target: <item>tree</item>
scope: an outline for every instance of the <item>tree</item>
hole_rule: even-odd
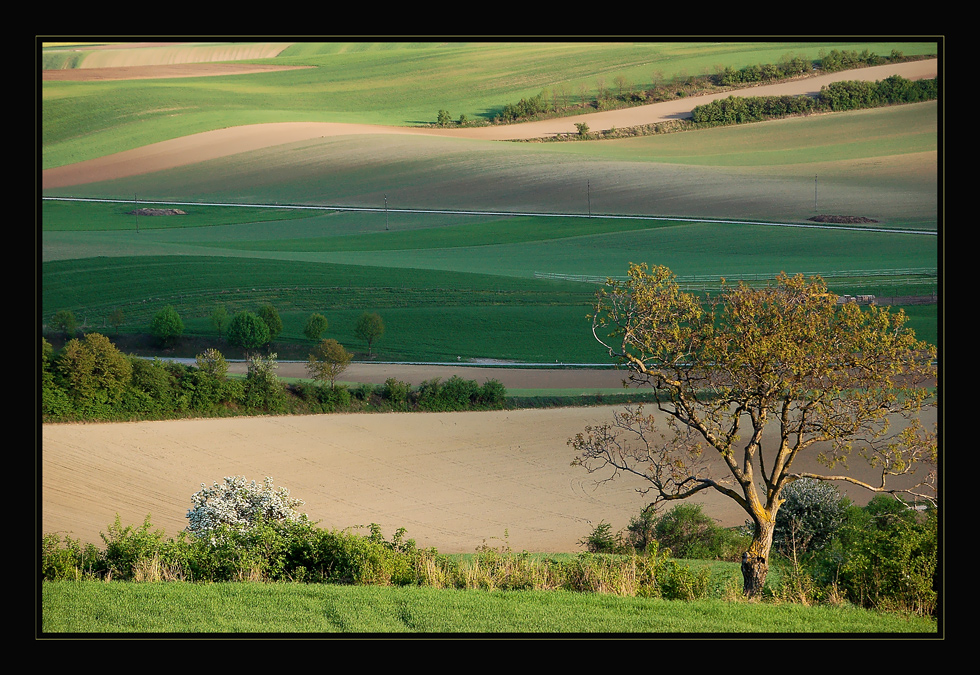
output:
[[[218,334],[219,338],[222,337],[225,327],[228,325],[229,315],[226,309],[223,305],[219,305],[212,311],[211,316],[212,325],[213,325]]]
[[[310,340],[315,342],[321,339],[322,335],[328,328],[328,320],[322,315],[318,313],[312,313],[308,319],[304,328],[304,333]]]
[[[120,325],[124,322],[125,318],[124,314],[121,308],[115,308],[110,314],[108,318],[108,322],[114,329],[116,333],[118,333]]]
[[[309,356],[307,366],[307,371],[310,377],[321,382],[328,382],[331,389],[335,389],[335,381],[347,368],[352,361],[353,355],[344,348],[340,343],[333,339],[324,339]]]
[[[578,453],[574,462],[592,472],[602,469],[639,476],[646,481],[654,504],[690,498],[707,489],[731,499],[746,512],[754,528],[752,541],[743,557],[744,593],[751,598],[760,592],[766,576],[775,523],[786,485],[803,478],[846,481],[877,493],[908,493],[934,498],[934,472],[914,486],[898,487],[888,483],[891,478],[928,469],[938,456],[935,436],[924,432],[916,417],[924,405],[935,405],[926,387],[935,381],[935,348],[915,338],[903,313],[872,306],[864,310],[855,303],[839,304],[821,279],[779,276],[774,287],[724,286],[720,299],[705,306],[696,296],[682,291],[668,268],[631,265],[626,281],[610,281],[594,303],[593,335],[629,373],[631,383],[653,388],[656,410],[663,415],[667,428],[661,428],[640,406],[615,415],[613,423],[588,428],[568,441]],[[846,473],[815,473],[796,470],[793,463],[806,452],[831,470],[838,464],[845,466],[853,448],[874,467],[879,479],[868,483]],[[910,420],[904,430],[895,435],[889,424],[897,416]],[[707,459],[722,466],[725,478],[711,476]]]
[[[52,317],[52,326],[67,337],[71,337],[75,334],[77,327],[77,322],[73,313],[69,310],[60,310]]]
[[[132,368],[130,360],[116,348],[108,338],[98,333],[90,333],[80,340],[76,338],[69,341],[61,352],[56,365],[66,384],[70,396],[76,401],[82,403],[113,403],[121,397],[131,378]]]
[[[258,315],[265,323],[269,331],[269,342],[273,341],[282,333],[283,327],[283,323],[277,310],[272,304],[263,304],[259,310]]]
[[[171,305],[167,305],[156,314],[151,323],[151,333],[162,346],[169,346],[175,343],[182,335],[184,328],[183,323],[175,308]]]
[[[366,342],[369,350],[369,357],[372,357],[372,345],[376,341],[383,335],[385,328],[382,318],[376,313],[369,313],[365,312],[359,319],[355,328],[355,336]]]
[[[248,311],[242,311],[234,316],[229,325],[227,338],[229,343],[242,348],[247,351],[255,350],[269,343],[271,339],[269,329],[265,322],[257,315]]]
[[[452,125],[452,119],[450,113],[444,109],[439,109],[437,116],[437,125],[441,127],[446,127]]]

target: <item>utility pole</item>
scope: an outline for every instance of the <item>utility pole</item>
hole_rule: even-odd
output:
[[[386,231],[390,230],[389,229],[388,218],[388,214],[387,197],[385,193],[384,198],[385,213],[386,221]]]

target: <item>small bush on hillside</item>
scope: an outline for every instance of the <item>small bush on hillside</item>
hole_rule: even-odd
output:
[[[585,546],[587,551],[591,553],[604,554],[623,554],[629,552],[630,548],[623,538],[622,533],[613,532],[612,527],[608,522],[603,521],[594,527],[591,533],[586,537],[578,542],[580,545]]]
[[[938,597],[938,518],[935,509],[922,515],[903,502],[890,496],[878,495],[863,509],[851,507],[846,522],[839,530],[837,539],[821,553],[813,565],[817,581],[825,585],[833,585],[850,601],[868,608],[905,611],[923,614],[934,613]]]
[[[271,477],[266,477],[262,484],[246,480],[244,476],[224,477],[224,483],[215,482],[209,487],[202,483],[201,490],[191,496],[192,507],[187,513],[188,524],[187,531],[202,537],[210,537],[217,528],[225,526],[235,531],[249,530],[260,522],[272,523],[279,522],[301,522],[307,520],[306,516],[295,509],[305,502],[290,497],[289,490],[283,487],[275,488]]]
[[[804,478],[791,483],[782,492],[785,501],[777,513],[773,541],[774,548],[782,554],[793,557],[820,550],[828,545],[844,522],[850,501],[842,497],[836,486],[826,481]]]
[[[248,360],[244,389],[244,403],[250,410],[261,410],[276,413],[285,411],[286,405],[286,391],[284,383],[278,378],[275,372],[278,367],[277,360],[277,354],[273,353],[266,357],[257,354],[251,356]]]
[[[395,378],[387,378],[381,389],[381,397],[395,407],[407,405],[411,391],[411,385],[405,382],[400,381]]]
[[[703,513],[701,504],[679,504],[659,518],[654,529],[656,539],[661,546],[670,549],[674,557],[681,558],[719,560],[736,560],[747,547],[750,542],[734,531],[720,527],[708,516]]]
[[[479,389],[476,397],[480,404],[489,407],[499,407],[505,402],[506,396],[506,387],[499,381],[495,379],[487,379]]]
[[[156,339],[161,346],[168,347],[177,342],[182,335],[184,330],[184,325],[176,309],[171,305],[167,305],[153,316],[150,328],[150,332]]]

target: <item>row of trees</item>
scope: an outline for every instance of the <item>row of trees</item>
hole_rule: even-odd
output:
[[[229,365],[219,350],[211,348],[197,355],[194,365],[123,354],[105,335],[90,333],[81,338],[73,338],[58,352],[42,337],[41,362],[41,412],[43,421],[148,419],[245,414],[321,412],[356,409],[395,410],[462,410],[498,408],[504,406],[506,390],[500,382],[490,378],[483,385],[455,376],[446,381],[430,380],[415,388],[392,377],[381,386],[363,384],[351,389],[337,382],[354,356],[334,339],[323,339],[310,353],[306,370],[312,382],[288,386],[277,376],[277,354],[252,353],[248,358],[245,378],[228,377]]]
[[[216,307],[210,317],[212,325],[220,338],[224,338],[229,345],[241,348],[247,353],[259,349],[268,348],[282,333],[284,326],[278,310],[271,304],[265,303],[254,312],[245,309],[231,316],[223,305]],[[152,336],[161,348],[172,348],[184,334],[185,326],[177,310],[171,305],[167,305],[152,317],[149,328]],[[386,325],[378,313],[364,312],[358,319],[354,329],[355,336],[367,346],[369,357],[373,357],[373,346],[384,334]],[[51,327],[68,338],[74,337],[79,327],[77,319],[70,310],[60,310],[52,316]],[[303,333],[311,341],[318,342],[330,326],[326,317],[319,313],[312,313],[304,324]],[[123,319],[122,310],[116,310],[110,318],[117,330]]]
[[[889,57],[880,56],[868,50],[860,52],[834,49],[826,52],[822,49],[817,60],[812,60],[802,56],[787,54],[776,63],[757,64],[739,68],[728,66],[716,66],[713,72],[696,75],[680,72],[668,78],[660,71],[652,71],[648,87],[639,85],[624,75],[615,76],[610,87],[603,75],[595,79],[594,94],[586,83],[581,83],[576,87],[577,106],[604,110],[619,106],[660,102],[717,87],[734,87],[774,81],[806,75],[817,68],[829,72],[906,60],[901,51],[893,50]],[[494,123],[511,123],[534,119],[540,116],[562,112],[572,107],[573,91],[567,83],[559,83],[551,90],[545,89],[535,96],[523,98],[516,103],[506,103],[493,118]],[[443,127],[456,125],[447,110],[439,110],[437,124]],[[463,126],[469,122],[461,115],[458,125]]]
[[[835,82],[822,88],[816,98],[805,95],[794,96],[744,97],[731,96],[695,107],[692,112],[692,122],[702,125],[722,125],[743,123],[816,112],[842,111],[905,103],[913,103],[936,99],[938,95],[938,81],[934,79],[911,81],[896,75],[877,82],[853,81]]]

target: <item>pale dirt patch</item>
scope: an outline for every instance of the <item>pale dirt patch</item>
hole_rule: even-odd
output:
[[[45,190],[145,174],[271,146],[330,136],[365,134],[417,134],[486,140],[517,140],[539,138],[576,132],[575,124],[584,122],[594,131],[637,126],[688,116],[694,107],[715,99],[740,94],[755,96],[815,93],[832,81],[858,79],[874,81],[896,74],[909,79],[936,77],[939,61],[929,60],[847,71],[747,89],[632,108],[522,124],[456,129],[444,129],[329,123],[279,123],[244,126],[201,133],[158,143],[100,158],[43,171],[42,180]]]

